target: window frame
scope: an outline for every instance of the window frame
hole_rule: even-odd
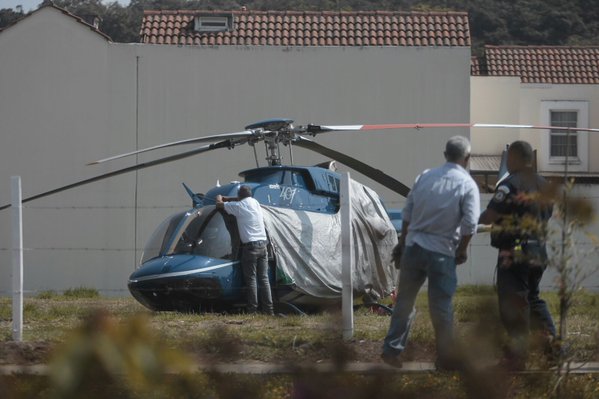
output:
[[[567,131],[563,132],[557,132],[553,131],[559,129],[551,129],[549,136],[549,154],[550,160],[556,160],[560,161],[565,162],[566,156],[552,155],[552,151],[553,141],[556,136],[561,137],[569,137],[575,141],[575,146],[576,154],[568,156],[570,163],[576,163],[580,162],[578,154],[579,154],[578,141],[578,131],[571,131],[568,135]],[[575,123],[577,125],[573,127],[578,127],[578,118],[579,112],[576,110],[558,110],[552,109],[548,111],[550,115],[549,120],[551,126],[559,126],[553,122],[553,113],[567,113],[574,114],[576,119]],[[567,130],[567,127],[564,127],[564,130]],[[567,142],[565,146],[568,146]]]
[[[233,30],[233,20],[232,15],[197,15],[195,18],[195,23],[194,27],[196,31],[201,32],[225,32]]]
[[[589,106],[588,101],[572,100],[543,100],[541,103],[541,124],[545,126],[549,126],[551,122],[551,112],[576,112],[577,116],[577,128],[587,128],[589,124]],[[566,162],[566,156],[551,156],[551,130],[547,129],[541,135],[541,153],[543,154],[540,160],[542,170],[549,171],[562,171]],[[576,131],[577,157],[568,157],[568,170],[583,172],[588,171],[589,158],[588,160],[588,132]]]

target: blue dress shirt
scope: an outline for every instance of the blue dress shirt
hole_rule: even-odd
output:
[[[409,223],[405,245],[409,246],[415,243],[425,249],[453,257],[461,236],[475,234],[480,212],[480,197],[478,187],[466,169],[455,163],[447,162],[443,166],[425,171],[418,176],[413,187],[408,196],[406,205],[403,211],[403,219]]]

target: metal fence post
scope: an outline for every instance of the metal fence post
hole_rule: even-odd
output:
[[[23,319],[23,240],[22,217],[22,204],[21,181],[20,176],[11,176],[11,191],[12,219],[12,286],[13,290],[12,307],[12,313],[13,323],[12,336],[14,341],[22,341]]]
[[[342,308],[343,330],[343,339],[348,340],[352,339],[354,330],[353,305],[353,283],[352,278],[354,258],[354,253],[351,221],[352,211],[351,207],[350,182],[350,176],[348,171],[341,174],[340,195],[340,214],[341,220],[342,248]]]

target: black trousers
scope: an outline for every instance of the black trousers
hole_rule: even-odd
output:
[[[516,354],[526,355],[528,348],[528,336],[530,331],[534,330],[555,337],[556,331],[554,323],[545,301],[539,297],[540,292],[539,286],[545,267],[527,262],[514,263],[508,267],[502,267],[501,257],[498,262],[497,273],[497,285],[499,308],[502,322],[511,340],[511,345]]]

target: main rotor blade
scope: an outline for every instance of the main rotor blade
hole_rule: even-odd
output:
[[[214,135],[182,140],[163,144],[147,148],[113,156],[103,159],[88,163],[90,165],[98,164],[113,160],[154,150],[164,148],[188,144],[217,141],[225,139],[229,139],[247,138],[254,134],[250,131],[246,131]]]
[[[67,185],[42,193],[23,199],[21,203],[25,203],[55,194],[74,188],[101,180],[138,170],[178,160],[202,153],[220,148],[230,148],[232,143],[228,140],[200,147],[193,150],[182,153],[135,165],[104,174]],[[8,208],[12,205],[8,204],[0,207],[1,210]]]
[[[313,141],[301,136],[297,136],[297,141],[294,141],[293,145],[308,149],[335,160],[348,166],[371,179],[397,193],[405,197],[406,197],[411,189],[399,181],[381,171],[366,164],[352,157],[327,147],[321,145]]]
[[[336,131],[366,131],[375,130],[398,129],[414,129],[437,128],[456,128],[471,127],[471,124],[467,123],[427,123],[423,124],[419,123],[413,124],[382,124],[360,125],[309,125],[306,127],[307,133],[313,135],[321,133]]]
[[[313,135],[329,132],[340,131],[367,131],[376,130],[399,129],[411,129],[448,128],[508,128],[531,129],[535,129],[571,131],[599,132],[598,128],[589,128],[567,127],[536,125],[512,124],[497,124],[475,123],[416,123],[414,124],[384,124],[362,125],[314,125],[310,124],[306,128],[307,133]]]
[[[479,128],[510,128],[529,129],[533,129],[540,130],[538,129],[549,130],[573,131],[594,132],[599,132],[599,128],[590,128],[568,127],[551,126],[535,125],[507,124],[493,124],[473,123],[470,127]]]

